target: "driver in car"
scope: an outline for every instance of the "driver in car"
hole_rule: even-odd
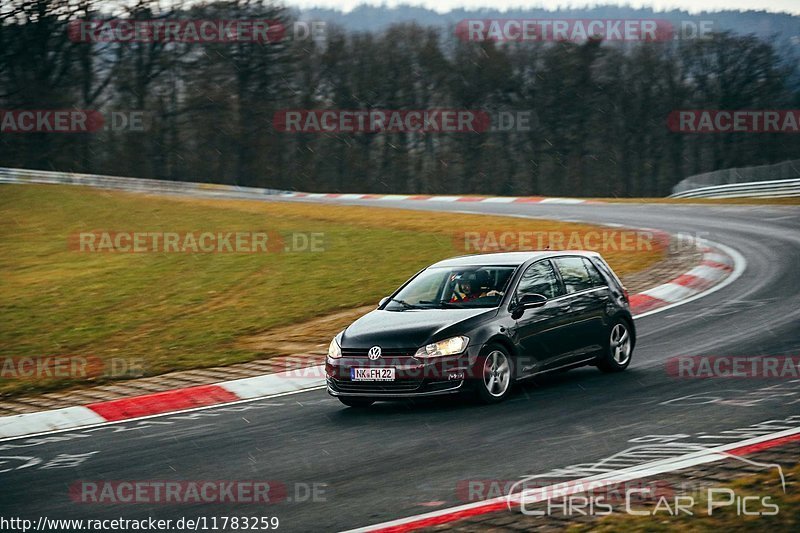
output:
[[[452,296],[449,302],[453,303],[466,302],[489,296],[501,296],[503,293],[485,286],[489,284],[488,275],[484,272],[483,284],[478,275],[464,275],[456,276],[452,279],[457,282],[454,287]]]

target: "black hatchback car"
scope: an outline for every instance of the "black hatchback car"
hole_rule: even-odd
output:
[[[396,399],[470,392],[488,404],[506,399],[516,381],[544,373],[591,364],[606,372],[623,371],[630,363],[636,337],[626,289],[598,253],[580,251],[503,252],[445,259],[417,273],[393,294],[381,301],[376,309],[355,321],[332,340],[326,360],[327,391],[350,407],[365,407],[377,400]]]

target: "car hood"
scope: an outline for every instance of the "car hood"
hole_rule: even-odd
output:
[[[469,335],[469,330],[477,324],[497,313],[497,308],[479,308],[477,309],[432,309],[395,311],[375,310],[361,317],[344,330],[341,340],[341,347],[347,349],[368,349],[373,346],[378,345],[385,349],[415,348],[424,345],[432,340],[437,341],[455,335]]]

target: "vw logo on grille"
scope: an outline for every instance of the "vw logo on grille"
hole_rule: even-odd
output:
[[[381,350],[380,346],[374,346],[368,350],[368,358],[371,360],[376,360],[380,358],[382,353]]]

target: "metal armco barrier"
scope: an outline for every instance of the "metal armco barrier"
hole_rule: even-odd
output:
[[[672,191],[674,195],[707,187],[737,184],[745,184],[770,181],[800,179],[800,159],[796,159],[773,164],[743,167],[726,168],[694,175],[683,179],[673,187]]]
[[[0,183],[70,184],[100,188],[140,192],[153,192],[179,194],[187,194],[217,197],[242,198],[260,198],[266,195],[281,195],[292,194],[287,191],[269,189],[205,183],[186,182],[97,175],[8,168],[0,167]]]
[[[97,175],[8,168],[0,167],[0,183],[68,184],[138,192],[152,192],[176,194],[190,194],[194,196],[220,197],[244,199],[255,199],[267,196],[293,196],[299,194],[291,191],[207,183],[186,182]],[[670,195],[671,198],[723,198],[746,197],[777,197],[800,196],[800,179],[786,179],[701,187]]]
[[[670,198],[725,198],[748,197],[791,197],[800,196],[800,179],[787,179],[783,180],[764,181],[741,183],[703,187],[672,194]]]

